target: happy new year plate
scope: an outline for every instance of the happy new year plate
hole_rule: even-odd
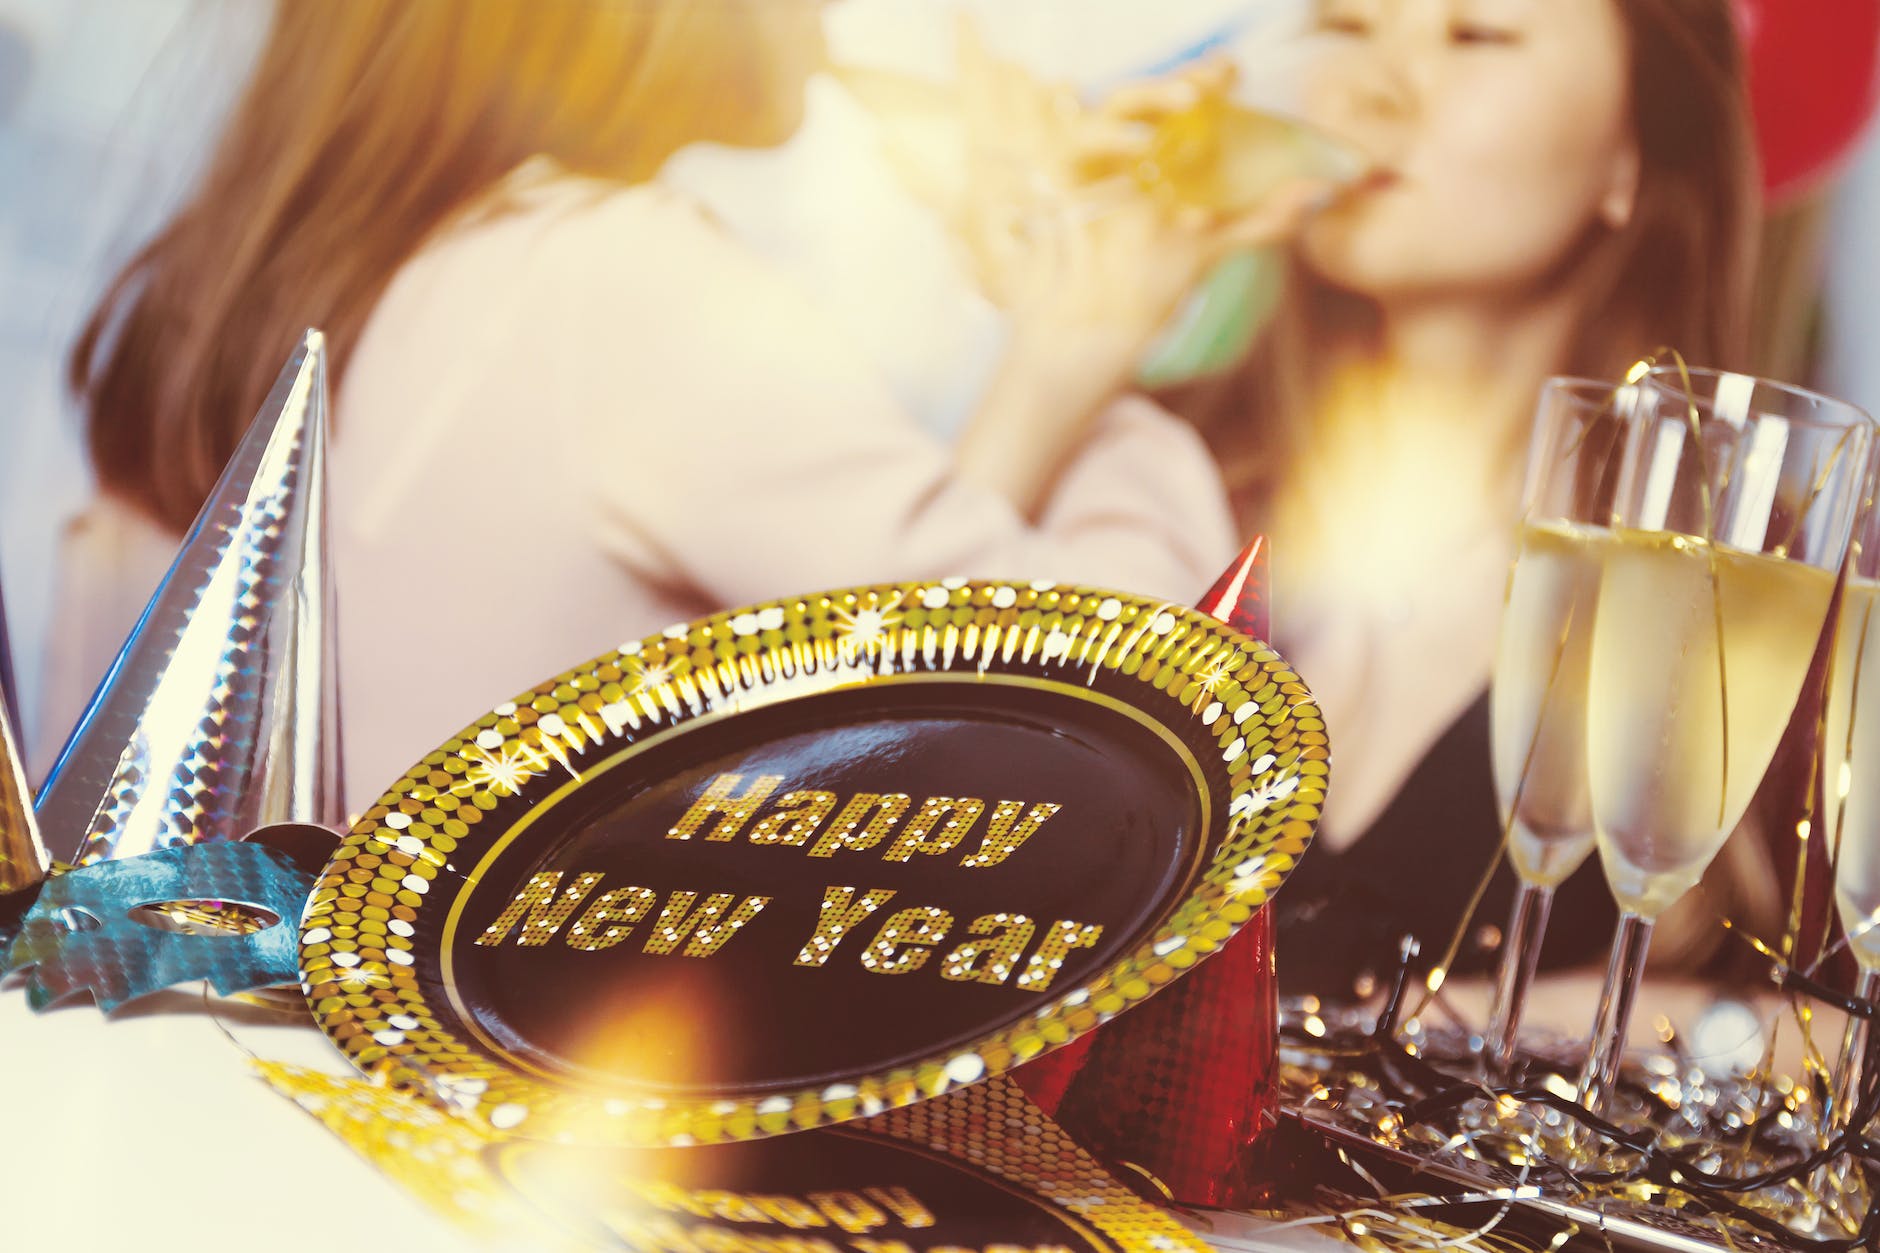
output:
[[[837,591],[718,615],[622,647],[500,706],[412,768],[354,827],[311,896],[300,934],[302,979],[319,1024],[358,1067],[409,1083],[518,1135],[651,1145],[746,1139],[874,1114],[1010,1069],[1112,1017],[1220,946],[1279,885],[1311,837],[1327,776],[1324,728],[1304,686],[1273,650],[1200,613],[1097,589],[953,581]]]

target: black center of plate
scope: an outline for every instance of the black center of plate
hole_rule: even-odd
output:
[[[433,1004],[451,1003],[483,1045],[537,1076],[605,1091],[731,1096],[817,1086],[929,1059],[1033,1014],[1140,942],[1191,886],[1202,851],[1205,813],[1193,750],[1143,713],[1070,685],[983,675],[823,692],[729,718],[694,722],[603,763],[583,763],[583,783],[541,800],[450,906],[447,987],[428,988]],[[945,853],[895,848],[930,798],[977,799],[982,810]],[[681,919],[726,893],[720,924],[751,896],[769,900],[707,955],[687,955],[696,927],[659,949],[660,918]],[[909,804],[871,848],[819,844],[861,794],[904,794]],[[796,791],[829,793],[834,807],[804,843],[754,843],[749,836]],[[767,777],[781,782],[721,841],[723,811],[704,816],[687,839],[669,837],[714,785],[733,800]],[[888,894],[814,965],[798,964],[832,901],[853,907],[871,892]],[[959,944],[1001,939],[1014,946],[1004,980],[944,977]],[[997,860],[984,847],[1003,801],[1013,831],[1040,805],[1057,806],[1022,844]],[[617,911],[647,901],[647,912],[606,948],[585,948],[610,915],[585,916],[610,891]],[[891,917],[924,906],[927,935],[874,948]],[[1050,960],[1034,961],[1052,934],[1083,937]],[[542,911],[583,882],[590,886],[558,920]],[[853,811],[862,833],[880,807]],[[922,843],[944,843],[939,824]]]
[[[621,1151],[516,1142],[491,1150],[491,1165],[519,1194],[569,1230],[592,1237],[602,1247],[737,1247],[725,1238],[792,1238],[811,1253],[819,1247],[857,1248],[856,1239],[915,1252],[1000,1245],[1107,1253],[1116,1246],[1106,1236],[1019,1189],[957,1162],[896,1141],[831,1129],[758,1142],[681,1149]]]

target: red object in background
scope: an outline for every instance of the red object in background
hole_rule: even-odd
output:
[[[1176,1202],[1221,1207],[1252,1203],[1260,1184],[1249,1169],[1254,1142],[1276,1116],[1277,1000],[1272,911],[1264,907],[1212,957],[1120,1018],[1013,1073],[1015,1080],[1085,1148],[1112,1165],[1138,1167],[1156,1180]],[[1266,542],[1257,536],[1197,607],[1259,640],[1270,632]]]
[[[1764,203],[1776,208],[1807,195],[1832,176],[1855,150],[1880,99],[1880,0],[1735,0],[1735,17],[1747,60],[1750,102],[1761,161]]]

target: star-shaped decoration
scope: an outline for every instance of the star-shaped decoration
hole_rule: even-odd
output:
[[[648,691],[655,690],[673,681],[681,670],[680,666],[670,659],[662,657],[649,662],[642,657],[636,656],[628,659],[624,669],[625,689],[630,696],[637,696]]]
[[[898,593],[883,606],[871,592],[868,602],[852,611],[839,605],[831,610],[834,632],[838,643],[850,657],[864,656],[871,661],[889,644],[893,631],[904,619],[898,610],[903,594]]]
[[[519,740],[508,740],[489,748],[476,744],[468,746],[462,755],[469,764],[463,779],[451,789],[459,796],[485,789],[500,796],[516,796],[527,781],[547,771],[550,761],[542,752]]]
[[[1243,657],[1236,649],[1215,658],[1195,677],[1197,685],[1197,694],[1193,704],[1194,711],[1198,712],[1231,681],[1243,663]]]

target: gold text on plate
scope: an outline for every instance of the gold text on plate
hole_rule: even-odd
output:
[[[667,832],[668,840],[745,841],[752,845],[800,847],[813,859],[880,850],[883,862],[907,862],[916,856],[946,856],[967,845],[956,866],[970,871],[1002,864],[1063,807],[1054,803],[999,800],[977,844],[966,841],[988,806],[977,797],[927,797],[918,808],[901,793],[857,793],[846,799],[821,789],[783,792],[768,813],[759,813],[784,784],[783,776],[761,775],[746,786],[740,774],[720,774]],[[1026,912],[980,913],[959,930],[954,912],[936,905],[901,905],[875,922],[898,890],[837,884],[824,888],[814,930],[794,956],[794,966],[823,970],[840,948],[873,974],[906,974],[923,968],[950,938],[955,941],[934,967],[942,979],[1042,992],[1050,985],[1070,951],[1096,947],[1103,925],[1061,918],[1041,926]],[[599,891],[605,871],[578,871],[564,887],[565,870],[546,870],[534,874],[475,942],[496,947],[512,936],[519,947],[545,947],[560,934],[566,947],[591,953],[617,947],[650,918],[640,951],[653,956],[711,957],[773,901],[767,896],[626,885]]]

